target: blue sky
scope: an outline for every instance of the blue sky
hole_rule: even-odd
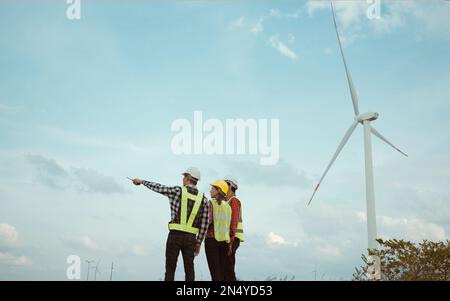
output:
[[[138,177],[171,185],[180,185],[180,173],[188,166],[197,165],[204,175],[199,187],[207,192],[208,182],[232,173],[240,180],[247,240],[238,251],[238,277],[248,280],[264,279],[268,276],[294,276],[299,280],[313,280],[315,265],[322,279],[349,279],[366,246],[364,167],[362,128],[357,129],[326,178],[311,207],[305,207],[313,188],[353,118],[350,98],[327,1],[138,1],[81,1],[81,20],[67,20],[65,1],[4,1],[0,2],[0,200],[0,279],[65,280],[66,257],[75,253],[83,259],[101,260],[99,279],[107,279],[110,262],[116,263],[115,280],[157,280],[163,277],[165,240],[170,213],[167,199],[144,188],[130,186],[125,177]],[[410,156],[406,159],[374,137],[373,144],[378,233],[385,238],[402,238],[416,241],[448,239],[450,228],[450,139],[450,122],[447,115],[450,110],[450,4],[445,1],[382,1],[381,20],[366,18],[367,2],[361,1],[336,3],[337,18],[349,66],[359,95],[361,111],[377,110],[381,117],[372,125]],[[192,119],[195,110],[201,110],[205,118],[280,119],[280,160],[277,166],[260,166],[256,156],[174,155],[171,150],[171,123],[178,118]],[[203,250],[196,260],[198,278],[210,279]],[[180,260],[176,278],[184,279]]]

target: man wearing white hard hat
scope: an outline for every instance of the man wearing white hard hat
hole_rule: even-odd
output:
[[[196,167],[190,167],[183,174],[183,185],[170,187],[162,185],[158,183],[136,179],[132,180],[135,185],[143,185],[152,190],[168,197],[170,202],[171,214],[171,220],[168,225],[169,231],[166,247],[165,281],[173,281],[175,273],[178,257],[181,250],[183,259],[185,272],[185,281],[195,281],[194,259],[200,252],[201,244],[205,237],[208,230],[209,222],[209,202],[205,195],[197,189],[197,183],[200,179],[200,172]]]
[[[240,245],[240,243],[244,241],[244,235],[242,215],[242,208],[240,200],[236,196],[236,192],[238,188],[238,183],[236,179],[231,176],[226,176],[225,181],[228,185],[227,201],[231,208],[232,212],[231,216],[230,231],[230,239],[229,248],[227,254],[227,261],[225,267],[225,281],[236,281],[235,266],[236,260],[235,256],[236,252]]]

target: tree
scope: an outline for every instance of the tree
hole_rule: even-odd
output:
[[[418,244],[407,241],[394,239],[385,241],[381,239],[376,239],[382,248],[369,250],[369,256],[377,255],[380,260],[381,276],[381,280],[391,280],[410,281],[414,280],[431,281],[450,281],[450,241],[440,242],[435,242],[424,240]],[[364,265],[357,269],[353,275],[353,280],[360,281],[370,280],[368,274],[371,264],[368,256],[362,255]]]

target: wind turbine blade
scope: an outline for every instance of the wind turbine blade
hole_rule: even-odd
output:
[[[309,206],[322,181],[328,172],[330,168],[349,139],[356,127],[358,123],[358,120],[355,120],[355,121],[350,127],[345,134],[338,147],[331,160],[326,169],[315,188],[313,193],[308,203],[308,207]]]
[[[336,23],[336,21],[333,3],[331,0],[331,5],[334,25],[338,41],[341,54],[344,65],[350,91],[354,110],[355,116],[359,116],[358,98],[352,79],[352,78],[348,69],[341,42]]]
[[[96,272],[101,273],[99,269],[98,268],[101,261],[100,259],[97,263],[97,265],[95,267]]]
[[[390,142],[381,134],[375,129],[371,126],[371,132],[380,139],[389,145],[402,154],[406,156],[408,156],[407,154],[403,152],[398,148],[395,146]]]

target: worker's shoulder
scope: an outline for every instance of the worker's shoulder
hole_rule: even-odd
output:
[[[240,199],[236,197],[232,197],[229,201],[230,204],[236,204],[241,205],[241,203]]]
[[[199,188],[188,186],[182,186],[186,188],[189,193],[194,194],[194,195],[203,194],[202,202],[208,202],[208,198],[207,198],[205,193],[199,190],[197,189]],[[180,189],[182,188],[180,187],[179,187]]]

